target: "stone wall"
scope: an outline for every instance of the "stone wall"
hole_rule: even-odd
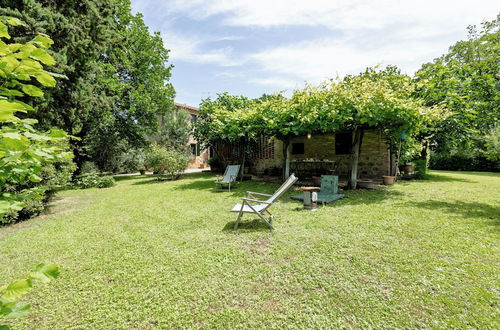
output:
[[[383,175],[387,175],[389,164],[389,156],[388,147],[383,135],[379,130],[365,130],[359,161],[359,166],[358,170],[360,178],[379,178]],[[327,160],[336,161],[338,165],[337,169],[337,173],[342,176],[347,176],[349,171],[349,166],[350,154],[337,155],[335,149],[335,134],[322,134],[318,135],[313,135],[309,138],[306,136],[300,136],[292,138],[291,143],[304,143],[304,154],[298,155],[292,155],[291,160]],[[273,139],[274,147],[274,158],[258,159],[254,158],[251,162],[250,172],[257,173],[263,173],[270,172],[277,168],[280,169],[283,167],[283,142],[277,139]]]

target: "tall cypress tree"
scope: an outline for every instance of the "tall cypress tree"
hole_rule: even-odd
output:
[[[56,89],[48,90],[44,99],[37,105],[39,122],[42,127],[56,126],[79,138],[73,141],[75,160],[79,166],[88,158],[103,156],[101,148],[106,147],[111,137],[136,144],[142,142],[148,131],[156,128],[156,113],[167,111],[173,102],[174,90],[169,81],[171,67],[167,64],[168,54],[159,35],[151,35],[139,15],[131,15],[130,0],[0,0],[0,13],[21,18],[27,22],[27,26],[13,37],[19,40],[40,33],[49,34],[55,41],[51,51],[58,64],[52,71],[68,77],[60,80]]]

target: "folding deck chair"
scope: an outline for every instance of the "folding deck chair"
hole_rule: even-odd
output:
[[[273,195],[259,193],[247,191],[247,198],[242,198],[243,202],[235,205],[231,211],[232,212],[238,212],[239,214],[233,229],[237,229],[237,228],[244,213],[249,213],[256,214],[270,229],[274,229],[272,224],[274,217],[269,211],[269,207],[291,187],[298,179],[293,173],[279,188]],[[262,196],[269,198],[266,200],[259,200],[254,196]]]
[[[222,178],[218,178],[215,182],[216,184],[220,184],[222,190],[223,185],[226,184],[228,185],[229,192],[231,188],[231,183],[236,182],[240,169],[240,165],[228,165]]]

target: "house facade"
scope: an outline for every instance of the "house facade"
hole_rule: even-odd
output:
[[[208,165],[208,160],[210,156],[208,149],[202,149],[200,145],[193,135],[190,135],[188,143],[190,150],[190,161],[187,168],[202,168]],[[184,104],[178,103],[174,103],[176,111],[183,110],[189,112],[191,124],[193,124],[197,121],[199,114],[198,108]]]
[[[331,134],[311,134],[304,136],[298,136],[291,138],[290,145],[290,173],[295,173],[300,177],[304,178],[324,174],[335,174],[346,178],[349,174],[353,133],[348,131]],[[360,179],[378,179],[389,173],[390,161],[389,146],[382,132],[376,129],[366,129],[364,133],[358,165],[358,175]],[[261,137],[245,165],[247,172],[254,174],[262,174],[279,175],[282,171],[284,165],[285,153],[283,142],[278,139]],[[224,155],[226,162],[234,163],[240,161],[232,148],[227,146],[223,148],[219,148]]]

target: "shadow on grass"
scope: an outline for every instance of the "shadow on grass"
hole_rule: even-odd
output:
[[[199,177],[203,177],[201,173],[186,173],[188,174],[183,174],[180,178],[173,180],[165,176],[155,175],[151,174],[139,176],[133,176],[136,180],[143,179],[132,184],[134,185],[138,185],[151,184],[169,182],[182,182],[183,179],[191,179]]]
[[[429,175],[437,175],[441,176],[444,174],[457,175],[455,174],[462,175],[469,175],[487,177],[495,178],[499,178],[500,176],[500,172],[488,172],[468,171],[452,171],[438,170],[434,170],[430,169],[429,171],[430,171]]]
[[[443,212],[459,215],[468,218],[487,218],[493,221],[488,221],[489,224],[497,226],[500,226],[500,207],[487,204],[483,203],[465,202],[455,202],[433,201],[425,201],[413,203],[413,207],[432,209],[432,210],[439,209]]]
[[[434,172],[427,175],[425,180],[416,180],[414,181],[424,182],[428,181],[439,182],[458,182],[473,183],[477,183],[477,181],[475,181],[468,179],[453,177]]]
[[[231,221],[226,224],[223,228],[222,231],[232,232],[236,233],[240,232],[244,232],[267,231],[271,231],[271,229],[264,223],[258,219],[250,220],[246,220],[243,218],[240,222],[237,229],[235,231],[234,226],[236,222],[237,221]],[[234,213],[236,219],[238,213]]]
[[[137,174],[136,176],[135,174],[133,175],[115,176],[113,176],[114,180],[118,182],[134,180],[142,179],[150,177],[150,175],[141,175]]]
[[[376,204],[381,202],[385,200],[396,199],[404,195],[404,194],[399,191],[390,189],[378,188],[380,189],[368,190],[364,189],[350,190],[346,190],[342,192],[345,196],[344,198],[334,201],[325,205],[325,207],[332,207],[349,205],[370,204]]]
[[[201,175],[194,176],[191,178],[201,179],[176,186],[175,190],[204,190],[219,194],[226,194],[232,197],[244,197],[247,191],[249,191],[271,194],[280,186],[278,184],[255,181],[247,181],[239,182],[231,185],[231,192],[227,188],[226,184],[222,190],[215,182],[215,178],[212,174],[207,177],[206,173]]]

